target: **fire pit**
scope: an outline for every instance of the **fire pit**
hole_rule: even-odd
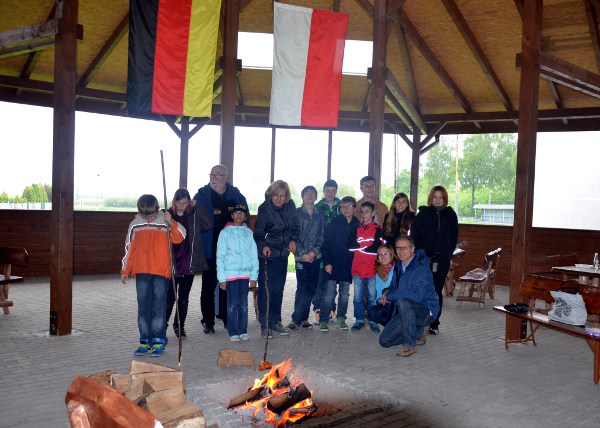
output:
[[[334,374],[324,374],[298,366],[287,378],[288,386],[284,380],[273,397],[264,396],[257,399],[264,392],[260,391],[269,381],[273,387],[286,378],[292,363],[287,360],[274,367],[265,378],[275,370],[280,372],[273,377],[279,381],[269,380],[263,384],[264,379],[257,379],[252,386],[252,379],[241,377],[237,379],[213,384],[195,386],[189,385],[187,392],[190,400],[199,405],[203,411],[208,425],[216,423],[223,427],[272,427],[276,423],[289,426],[294,418],[303,427],[322,427],[341,426],[345,422],[365,415],[377,413],[389,408],[397,403],[375,391],[369,391],[363,386],[351,384],[351,380],[338,379]],[[284,408],[280,414],[272,412],[271,416],[263,410],[268,407],[269,399],[272,407],[282,403]],[[296,403],[289,404],[306,392],[310,393],[309,401],[304,399]],[[241,402],[250,401],[252,406],[238,406],[234,399]],[[300,385],[305,385],[289,396],[289,389]],[[287,420],[283,422],[283,416],[287,409]]]

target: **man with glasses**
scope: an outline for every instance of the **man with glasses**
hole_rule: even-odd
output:
[[[394,274],[391,286],[383,292],[383,296],[379,299],[379,303],[385,305],[391,302],[395,303],[393,315],[381,334],[379,340],[381,346],[386,348],[400,344],[398,355],[407,357],[417,352],[416,345],[424,345],[429,331],[429,325],[436,317],[439,311],[439,302],[433,282],[433,276],[429,267],[430,261],[423,250],[415,250],[414,242],[412,237],[404,235],[396,239],[395,248],[399,261],[394,268]]]
[[[363,197],[357,201],[357,205],[355,211],[355,215],[359,218],[361,204],[366,201],[372,202],[375,206],[375,215],[374,220],[379,226],[383,225],[383,222],[388,211],[388,207],[378,199],[378,193],[376,181],[373,176],[365,176],[360,181],[360,187]]]
[[[201,233],[209,269],[202,273],[202,281],[200,301],[202,316],[203,333],[208,334],[214,334],[215,314],[215,292],[218,283],[216,271],[216,249],[219,235],[227,222],[231,221],[231,214],[237,205],[248,206],[246,199],[237,188],[227,182],[228,170],[225,165],[215,165],[211,170],[208,184],[200,188],[194,198],[196,202],[201,204],[207,211],[213,215],[214,226],[211,230]],[[226,329],[227,321],[227,310],[226,293],[219,289],[219,315],[222,319]]]

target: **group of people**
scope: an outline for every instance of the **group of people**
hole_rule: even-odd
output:
[[[138,201],[138,213],[129,227],[121,273],[123,284],[130,275],[136,278],[140,340],[134,355],[162,356],[167,341],[166,332],[175,301],[174,287],[170,286],[169,247],[165,235],[169,233],[178,302],[172,328],[177,336],[186,337],[185,324],[190,291],[194,274],[202,272],[201,307],[204,334],[214,334],[215,317],[221,318],[231,341],[248,340],[248,290],[257,293],[259,322],[262,336],[288,335],[290,330],[313,327],[310,317],[312,304],[316,323],[323,332],[329,331],[330,318],[342,330],[360,331],[367,325],[375,333],[381,333],[379,340],[383,347],[400,346],[399,355],[408,356],[416,353],[416,345],[425,343],[428,334],[438,334],[442,302],[442,288],[458,238],[457,214],[448,205],[448,194],[442,186],[431,188],[427,204],[414,213],[407,194],[397,193],[389,209],[379,201],[375,177],[367,176],[359,181],[363,196],[358,202],[351,195],[337,199],[337,182],[328,179],[323,186],[323,198],[317,202],[319,191],[312,185],[301,190],[302,205],[296,209],[288,184],[281,180],[274,181],[266,190],[264,202],[259,206],[253,232],[249,227],[249,215],[246,200],[239,190],[227,182],[228,170],[221,164],[211,169],[209,184],[199,189],[193,200],[186,189],[177,190],[170,208],[162,213],[153,195],[143,195]],[[290,323],[283,327],[281,310],[290,252],[294,256],[297,285]],[[350,327],[346,322],[351,282],[353,286],[354,323]]]

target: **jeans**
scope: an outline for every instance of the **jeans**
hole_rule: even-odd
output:
[[[354,315],[357,322],[364,322],[365,318],[365,284],[366,288],[368,307],[372,306],[376,304],[376,278],[362,278],[359,276],[353,276],[354,292],[354,297],[353,301],[354,309]]]
[[[169,279],[158,275],[138,273],[135,277],[136,281],[136,288],[138,307],[138,326],[141,339],[161,338],[163,340],[166,336],[166,301],[167,289],[169,285]]]
[[[325,285],[327,281],[327,275],[324,269],[325,268],[321,268],[319,272],[318,284],[313,297],[312,301],[313,307],[313,311],[320,311],[322,303],[322,300],[325,288]],[[334,301],[332,311],[336,311],[335,296],[334,294]]]
[[[412,348],[416,347],[416,340],[422,337],[424,328],[431,323],[433,319],[430,314],[430,312],[426,305],[404,298],[400,298],[396,303],[397,313],[387,324],[383,330],[379,338],[379,342],[382,347],[386,348],[397,345],[401,345]]]
[[[178,305],[173,322],[173,327],[179,329],[177,321],[179,316],[179,318],[182,330],[184,327],[189,305],[189,296],[194,278],[193,274],[183,276],[175,277],[175,281],[178,295]],[[166,321],[168,324],[175,302],[175,293],[173,289],[171,281],[170,281],[167,292],[166,313]]]
[[[320,265],[320,259],[312,263],[300,262],[296,262],[296,270],[297,286],[295,296],[294,311],[291,317],[292,321],[296,324],[299,324],[303,321],[307,321],[310,311],[310,305],[316,289],[319,277]]]
[[[439,260],[437,272],[433,273],[433,279],[436,292],[438,296],[440,310],[438,314],[436,319],[431,323],[431,328],[437,329],[439,327],[442,310],[443,300],[443,294],[442,292],[445,281],[450,268],[450,260]]]
[[[216,259],[207,260],[209,269],[202,273],[202,280],[200,302],[202,317],[201,323],[209,327],[214,327],[215,321],[215,290],[217,285],[216,264]]]
[[[233,281],[229,281],[226,283],[227,295],[227,317],[228,323],[227,328],[229,336],[237,336],[247,333],[248,319],[248,303],[249,281],[248,279],[240,279]]]
[[[263,330],[267,328],[267,317],[268,315],[268,326],[271,330],[276,324],[281,323],[281,310],[283,295],[287,272],[287,258],[275,259],[267,259],[268,280],[265,279],[264,259],[259,258],[258,295],[259,321]],[[267,294],[266,290],[267,286],[269,295],[268,314],[267,313]]]
[[[334,280],[328,280],[326,282],[321,305],[320,317],[319,321],[322,323],[328,323],[330,318],[330,314],[335,303],[336,289],[337,282]],[[339,281],[339,290],[337,310],[337,317],[340,318],[346,319],[349,297],[349,290],[350,282]]]

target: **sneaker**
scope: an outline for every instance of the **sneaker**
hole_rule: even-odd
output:
[[[329,331],[328,324],[329,323],[321,323],[320,326],[320,331],[323,332],[327,332]]]
[[[176,336],[177,337],[179,338],[180,337],[179,333],[179,329],[175,326],[174,325],[173,329]],[[182,328],[181,331],[181,337],[187,337],[186,332],[184,328]]]
[[[302,321],[300,325],[304,328],[311,328],[314,326],[307,320],[303,320],[305,321]]]
[[[239,335],[232,335],[234,336],[230,336],[230,341],[233,342],[239,342],[241,339]]]
[[[338,327],[342,330],[348,330],[349,328],[345,321],[345,319],[341,317],[338,317],[337,319],[337,323]]]
[[[417,345],[421,346],[425,344],[427,339],[427,337],[429,334],[429,326],[425,326],[423,330],[423,334],[422,334],[421,338],[417,339],[416,344]]]
[[[281,336],[284,336],[289,335],[289,331],[284,328],[281,323],[279,323],[275,325],[272,330],[277,333]]]
[[[150,355],[150,356],[155,357],[160,357],[164,353],[165,347],[166,346],[165,339],[157,338],[153,338],[152,341],[152,351]]]
[[[292,330],[296,330],[296,329],[298,325],[293,322],[290,322],[287,327],[288,329]]]
[[[351,327],[351,331],[359,331],[364,328],[364,323],[362,322],[357,322],[359,321],[355,322],[353,326]]]
[[[370,322],[370,327],[373,333],[379,333],[380,331],[380,329],[377,323],[373,322]]]
[[[245,341],[249,340],[249,335],[245,333],[240,335],[240,339],[243,341]]]
[[[396,354],[405,357],[407,357],[412,355],[416,353],[417,351],[416,347],[402,347],[398,353]]]
[[[439,328],[434,328],[430,327],[429,330],[429,334],[434,335],[438,335],[439,333]]]
[[[261,336],[263,337],[267,337],[267,330],[265,329],[261,329]],[[270,339],[273,338],[272,332],[273,331],[269,330],[268,338]]]
[[[148,342],[147,340],[140,340],[139,344],[137,348],[134,352],[135,357],[136,356],[140,356],[150,354],[152,351],[152,347]]]
[[[209,326],[205,324],[203,324],[203,330],[204,334],[215,334],[215,331],[213,326]]]

